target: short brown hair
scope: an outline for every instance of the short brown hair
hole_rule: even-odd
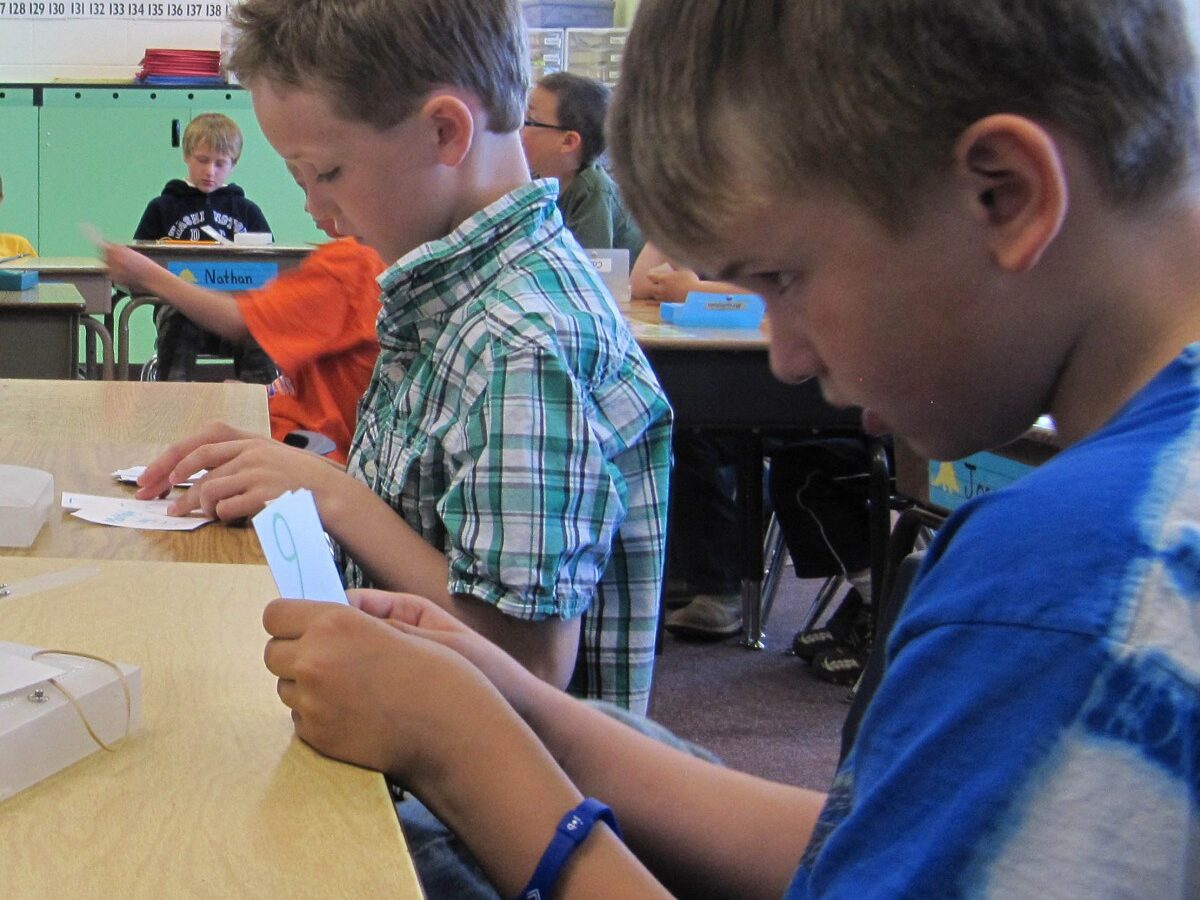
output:
[[[182,142],[183,153],[185,157],[191,156],[197,147],[205,144],[214,151],[229,156],[235,164],[239,161],[243,146],[243,136],[237,124],[228,116],[218,113],[206,113],[195,117],[189,123],[184,132]]]
[[[515,132],[521,125],[529,82],[526,32],[517,0],[245,0],[230,9],[233,48],[226,64],[244,83],[260,77],[289,86],[314,90],[327,96],[347,118],[366,122],[381,130],[391,127],[415,111],[421,99],[438,86],[468,90],[481,100],[487,116],[487,130],[498,133]]]
[[[537,85],[556,96],[558,125],[578,133],[582,140],[581,166],[587,166],[604,152],[606,146],[604,130],[605,119],[610,101],[610,89],[601,82],[569,72],[555,72],[542,77]]]
[[[623,67],[609,122],[610,155],[630,209],[652,238],[677,248],[716,241],[733,217],[807,179],[846,189],[888,224],[898,227],[919,203],[921,188],[950,164],[954,141],[970,124],[990,114],[1009,111],[1065,130],[1088,155],[1109,200],[1122,207],[1151,202],[1192,175],[1197,155],[1195,68],[1185,15],[1179,0],[1005,0],[996,3],[953,0],[642,0],[626,46]]]

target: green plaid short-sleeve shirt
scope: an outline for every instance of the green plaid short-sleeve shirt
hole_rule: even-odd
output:
[[[418,247],[382,275],[383,305],[379,320],[380,358],[363,400],[347,469],[389,503],[424,539],[447,554],[451,593],[472,595],[510,615],[529,620],[582,615],[581,642],[570,691],[644,712],[648,701],[662,571],[670,457],[671,411],[656,378],[582,249],[562,224],[552,182],[535,182],[518,189],[465,221],[449,236]],[[352,560],[343,560],[348,585],[364,586],[364,574]]]

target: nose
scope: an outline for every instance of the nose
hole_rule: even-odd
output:
[[[812,344],[802,335],[794,331],[771,327],[770,319],[765,317],[763,331],[768,340],[770,369],[776,378],[785,383],[798,384],[811,379],[821,374],[824,368],[820,358]]]
[[[315,219],[333,219],[338,217],[338,210],[336,205],[325,190],[318,186],[310,184],[305,187],[305,210]]]

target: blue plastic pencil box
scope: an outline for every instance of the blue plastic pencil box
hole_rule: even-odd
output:
[[[0,290],[9,291],[22,291],[34,288],[38,285],[38,271],[23,269],[10,269],[0,268]]]
[[[725,294],[694,291],[689,293],[684,303],[663,303],[660,307],[661,321],[680,326],[731,329],[758,329],[764,314],[763,300],[756,294]]]

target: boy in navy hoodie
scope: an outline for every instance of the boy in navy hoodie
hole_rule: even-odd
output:
[[[187,180],[175,179],[168,181],[160,195],[149,202],[135,233],[135,240],[173,239],[199,241],[216,240],[214,233],[231,241],[237,232],[270,232],[270,228],[260,208],[248,199],[239,185],[226,183],[241,154],[243,139],[237,124],[226,115],[213,113],[197,116],[186,128],[183,137],[183,157],[188,171]],[[225,344],[216,336],[204,330],[173,308],[165,305],[155,311],[159,380],[190,381],[198,352],[217,352],[232,356],[238,379],[269,384],[276,375],[273,363],[255,342],[239,346]]]

